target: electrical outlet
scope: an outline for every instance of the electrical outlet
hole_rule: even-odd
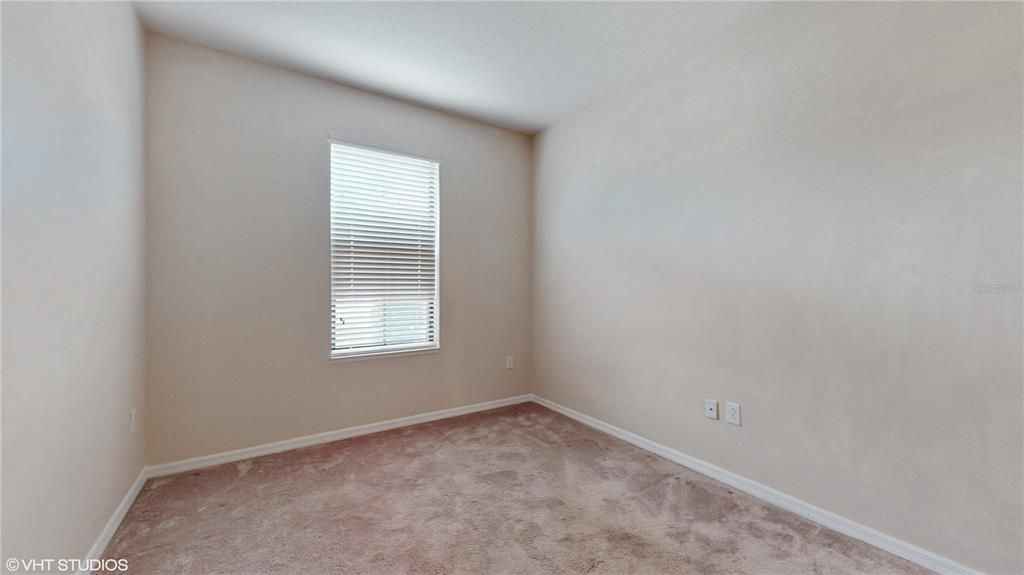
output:
[[[739,426],[741,425],[741,407],[739,403],[731,402],[726,402],[725,418],[728,423]]]
[[[133,408],[129,413],[129,430],[130,434],[135,434],[137,427],[136,409]]]
[[[514,367],[514,356],[512,355],[506,355],[505,358],[505,365],[506,369],[513,369]]]
[[[705,416],[710,419],[717,420],[718,418],[718,404],[717,400],[709,399],[705,400],[704,412]]]

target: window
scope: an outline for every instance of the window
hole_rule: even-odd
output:
[[[337,358],[439,348],[438,263],[439,163],[433,160],[332,140],[330,165],[331,298],[331,356]]]

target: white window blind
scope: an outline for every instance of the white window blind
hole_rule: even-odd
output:
[[[330,166],[331,197],[330,214],[331,246],[331,357],[343,357],[438,348],[438,255],[439,163],[431,160],[332,140]]]

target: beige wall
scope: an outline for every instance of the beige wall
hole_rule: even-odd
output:
[[[530,381],[530,229],[531,141],[527,137],[160,36],[148,36],[147,117],[147,281],[147,460],[159,463],[525,393]],[[424,152],[441,158],[441,351],[434,354],[331,362],[329,356],[328,134]],[[505,370],[504,355],[516,354],[516,369]]]
[[[973,567],[997,573],[1022,572],[1021,232],[1022,84],[1021,4],[774,4],[763,7],[678,64],[548,129],[538,138],[534,252],[535,391],[546,397]],[[703,398],[742,402],[745,426],[739,428],[702,417]],[[977,283],[1012,284],[1008,293],[976,293]]]
[[[2,3],[2,141],[3,349],[2,528],[4,557],[31,559],[84,558],[143,465],[143,431],[130,435],[129,410],[143,411],[143,195],[142,36],[132,8],[129,4],[25,4]]]

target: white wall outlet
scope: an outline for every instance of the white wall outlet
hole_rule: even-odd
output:
[[[741,407],[739,403],[731,402],[726,402],[725,418],[728,423],[739,426],[741,425]]]
[[[717,420],[718,418],[718,404],[717,400],[709,399],[705,399],[704,413],[707,418]]]
[[[129,430],[130,434],[135,434],[137,427],[136,409],[133,408],[129,413]]]
[[[505,358],[505,365],[506,369],[513,369],[514,367],[514,356],[512,355],[506,355]]]

